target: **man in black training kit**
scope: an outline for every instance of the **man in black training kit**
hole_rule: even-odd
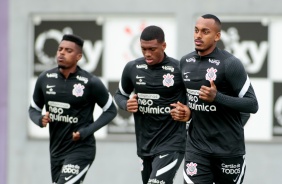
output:
[[[186,130],[186,123],[173,120],[170,114],[171,109],[170,104],[176,101],[186,103],[185,91],[179,68],[179,61],[167,56],[164,51],[166,47],[164,32],[160,27],[154,26],[148,26],[142,31],[140,39],[141,47],[144,57],[128,62],[124,68],[118,90],[115,95],[115,100],[117,104],[121,109],[134,113],[136,138],[137,140],[137,153],[141,160],[142,165],[141,172],[143,184],[172,184],[175,175],[184,157]],[[130,98],[131,92],[135,93]]]
[[[35,87],[33,96],[29,110],[29,116],[34,123],[41,127],[45,127],[49,123],[50,143],[50,153],[52,181],[55,184],[81,184],[95,157],[96,147],[95,143],[94,132],[109,123],[117,115],[117,110],[114,104],[111,96],[108,91],[99,78],[89,73],[77,66],[77,62],[81,59],[82,55],[83,40],[77,36],[73,35],[64,35],[59,45],[57,52],[57,61],[58,67],[52,69],[41,73],[37,80]],[[103,111],[96,121],[94,121],[93,114],[95,104],[99,105]],[[46,113],[43,117],[41,113],[44,105],[46,109]]]
[[[248,118],[248,113],[256,113],[258,109],[258,104],[255,93],[245,70],[240,60],[229,53],[216,47],[216,43],[220,40],[221,22],[216,16],[209,14],[199,17],[196,23],[194,33],[195,51],[182,57],[180,61],[180,67],[188,98],[188,107],[180,103],[173,104],[174,109],[171,113],[175,120],[182,120],[176,116],[182,111],[191,109],[191,121],[188,130],[188,134],[186,146],[184,176],[185,183],[190,184],[241,184],[243,181],[246,167],[245,158],[244,125]],[[241,117],[240,112],[246,115],[245,117]],[[190,117],[187,116],[183,121],[187,121]]]

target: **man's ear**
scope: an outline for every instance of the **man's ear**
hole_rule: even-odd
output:
[[[216,35],[215,40],[215,42],[219,41],[221,37],[221,33],[219,31]]]
[[[82,57],[82,53],[81,53],[77,55],[77,61],[79,61]]]
[[[167,49],[166,48],[166,42],[163,42],[162,45],[163,50]]]

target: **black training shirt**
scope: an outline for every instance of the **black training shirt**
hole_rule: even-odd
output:
[[[182,57],[180,64],[183,79],[186,89],[188,101],[188,105],[192,112],[192,119],[188,131],[187,147],[186,148],[187,151],[195,152],[200,154],[217,156],[222,157],[231,157],[245,154],[244,131],[243,127],[245,122],[242,122],[240,112],[255,113],[258,109],[258,103],[253,88],[242,64],[238,59],[226,51],[216,48],[211,54],[204,56],[199,56],[196,51]],[[210,103],[202,100],[199,97],[199,91],[202,85],[210,87],[210,80],[213,80],[217,89],[217,93],[214,101]]]
[[[184,152],[185,146],[186,123],[173,120],[170,114],[171,109],[170,104],[175,103],[178,101],[185,103],[185,91],[179,68],[179,61],[176,60],[170,57],[165,56],[164,60],[160,63],[152,66],[148,65],[143,57],[127,63],[122,74],[121,80],[119,84],[119,88],[115,96],[115,100],[119,107],[126,110],[126,103],[129,97],[132,92],[138,95],[138,112],[134,113],[136,137],[137,141],[137,154],[140,156],[152,156],[157,154],[161,154],[161,152],[176,151]]]
[[[71,73],[67,79],[61,74],[58,68],[55,68],[41,73],[37,80],[35,87],[31,105],[29,109],[29,114],[32,121],[39,126],[42,127],[42,117],[41,112],[44,105],[49,114],[51,121],[49,124],[50,142],[50,150],[52,158],[59,158],[71,152],[93,150],[95,147],[95,139],[93,133],[103,126],[110,122],[115,116],[117,112],[111,96],[99,78],[92,75],[79,67],[77,67],[76,73]],[[95,104],[99,105],[103,111],[99,118],[94,123],[93,113]],[[77,141],[72,141],[72,133],[77,131],[80,132],[81,139]]]

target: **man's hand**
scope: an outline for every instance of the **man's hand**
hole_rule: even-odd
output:
[[[49,117],[49,112],[45,112],[47,113],[42,117],[42,123],[43,127],[46,127],[49,122],[51,122],[51,119]]]
[[[210,81],[211,87],[203,86],[201,86],[199,93],[199,98],[205,101],[209,102],[213,102],[216,96],[217,90],[217,89],[213,81],[213,80]]]
[[[78,141],[80,138],[80,133],[78,132],[73,132],[73,141]]]
[[[138,107],[137,94],[135,94],[128,100],[127,101],[127,110],[128,112],[132,112],[133,113],[138,111]]]
[[[177,121],[181,121],[186,122],[190,119],[191,115],[191,110],[188,108],[189,107],[179,102],[171,104],[172,107],[174,107],[171,111],[170,113],[173,119]]]

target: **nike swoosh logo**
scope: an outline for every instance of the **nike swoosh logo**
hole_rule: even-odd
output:
[[[236,175],[238,176],[232,181],[235,182],[236,182],[240,174]]]
[[[137,74],[136,79],[146,78],[143,76],[138,76]]]
[[[70,176],[66,177],[65,178],[66,181],[70,179],[72,176],[71,174]]]
[[[46,88],[54,88],[56,86],[54,85],[49,85],[51,86],[47,85]]]
[[[164,155],[160,155],[159,157],[160,159],[165,157],[169,155],[170,154],[166,154]]]

